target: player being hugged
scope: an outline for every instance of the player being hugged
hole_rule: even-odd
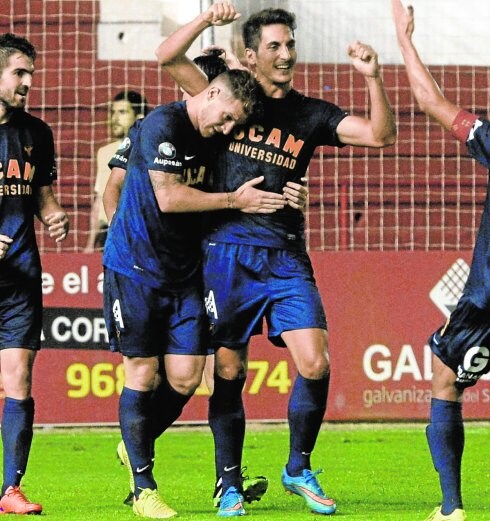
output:
[[[263,320],[267,321],[269,338],[274,345],[289,348],[298,373],[291,393],[288,410],[290,433],[289,455],[280,480],[286,489],[303,498],[309,508],[316,513],[329,515],[336,511],[336,502],[322,490],[310,460],[325,413],[330,376],[327,323],[321,298],[306,249],[304,214],[290,205],[272,215],[254,215],[225,212],[213,214],[205,243],[204,278],[206,300],[212,335],[211,342],[216,351],[215,390],[210,400],[209,421],[215,439],[216,473],[221,479],[223,493],[218,514],[223,517],[239,516],[245,513],[242,481],[240,473],[245,427],[245,417],[242,395],[246,377],[249,339],[261,333]],[[370,118],[348,114],[337,106],[324,100],[308,97],[291,88],[297,59],[295,32],[296,26],[295,15],[282,9],[269,8],[251,15],[242,28],[247,65],[254,73],[265,95],[263,116],[257,121],[252,121],[229,136],[224,146],[218,152],[213,173],[213,191],[230,191],[248,179],[264,176],[261,188],[283,194],[289,181],[300,182],[318,145],[338,147],[349,145],[382,148],[395,142],[396,132],[393,115],[384,89],[377,53],[367,44],[355,40],[347,49],[354,69],[364,76],[370,102]],[[229,2],[218,2],[170,36],[156,49],[159,62],[187,92],[195,93],[206,87],[206,81],[185,53],[206,28],[233,23],[241,16]]]

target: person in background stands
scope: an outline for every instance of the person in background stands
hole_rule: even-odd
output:
[[[432,397],[430,411],[430,423],[425,431],[434,466],[438,473],[442,496],[442,504],[435,509],[425,521],[466,521],[467,517],[463,505],[461,487],[461,467],[464,444],[464,428],[462,412],[462,402],[465,389],[476,384],[479,378],[490,371],[490,192],[487,187],[487,195],[469,274],[462,296],[446,323],[430,337],[429,342],[433,355]],[[414,10],[410,5],[406,10],[400,0],[392,0],[392,9],[398,42],[406,68],[411,89],[421,110],[431,117],[467,147],[469,155],[490,169],[490,122],[463,109],[447,99],[420,58],[412,40],[414,29]]]
[[[20,482],[26,471],[33,434],[34,400],[31,394],[33,365],[40,346],[42,323],[42,302],[41,265],[34,225],[35,215],[47,227],[50,236],[57,242],[64,241],[70,228],[68,218],[53,193],[52,184],[57,178],[53,135],[48,125],[25,111],[27,96],[32,84],[36,51],[32,44],[24,38],[9,33],[0,35],[0,332],[0,369],[5,395],[1,433],[3,448],[3,479],[0,502],[0,514],[41,514],[42,504],[30,502],[20,489]]]
[[[90,217],[88,237],[84,252],[89,253],[102,250],[107,236],[108,218],[104,209],[102,198],[111,171],[108,166],[109,161],[127,135],[130,128],[136,120],[144,117],[148,112],[148,105],[146,100],[140,93],[131,90],[119,92],[112,100],[110,110],[110,125],[111,135],[115,140],[99,148],[97,152],[96,164],[97,168]]]

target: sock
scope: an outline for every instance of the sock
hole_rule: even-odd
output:
[[[311,470],[310,461],[310,455],[314,448],[326,409],[329,384],[329,376],[318,380],[307,379],[298,374],[291,393],[288,408],[288,419],[290,431],[290,448],[289,457],[286,467],[289,476],[301,476],[303,469]]]
[[[184,407],[193,395],[184,395],[176,391],[169,383],[165,377],[164,377],[161,383],[153,393],[152,400],[152,428],[153,436],[155,440],[180,416]]]
[[[141,490],[147,488],[154,489],[158,488],[152,474],[153,465],[154,441],[152,434],[151,423],[152,397],[153,391],[144,392],[134,390],[124,387],[120,397],[119,406],[119,418],[122,436],[124,441],[133,472],[135,483],[135,496],[138,497]]]
[[[223,494],[229,487],[234,486],[239,490],[241,489],[241,462],[245,430],[245,415],[242,398],[242,392],[245,382],[245,378],[240,378],[233,380],[226,380],[214,374],[214,391],[209,400],[209,424],[213,434],[215,450],[215,461],[217,478],[221,477]]]
[[[431,403],[431,410],[430,423],[425,430],[434,466],[439,475],[440,484],[442,493],[442,512],[445,516],[451,513],[457,508],[463,508],[461,489],[461,465],[464,446],[464,428],[462,416],[462,403],[449,401],[432,398]]]
[[[33,434],[34,406],[34,400],[30,398],[23,400],[19,400],[7,397],[6,396],[4,404],[1,433],[3,445],[3,475],[2,496],[9,486],[19,486],[22,477],[25,473],[29,456]]]

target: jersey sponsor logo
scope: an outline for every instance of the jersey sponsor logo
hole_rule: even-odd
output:
[[[187,186],[202,185],[205,180],[206,169],[204,166],[202,166],[195,168],[187,168],[183,171],[182,176],[184,184],[189,185]]]
[[[155,156],[154,163],[159,165],[166,166],[182,167],[183,163],[179,160],[175,160],[163,159]]]
[[[257,147],[256,147],[235,141],[229,144],[229,150],[231,152],[245,156],[255,160],[264,162],[292,170],[294,170],[297,164],[297,160],[288,156],[283,153],[276,153],[271,151],[267,151]]]
[[[114,159],[122,163],[126,164],[128,162],[128,158],[117,153],[115,155],[114,153],[113,159]]]
[[[234,135],[235,141],[241,141],[246,138],[253,143],[260,143],[264,145],[273,147],[295,158],[297,158],[304,144],[304,140],[295,138],[292,134],[284,133],[280,128],[273,128],[266,134],[264,127],[260,125],[252,125],[251,127],[235,131]]]
[[[212,290],[210,290],[207,297],[205,297],[205,307],[207,312],[210,317],[211,315],[214,319],[218,319],[218,316],[214,293]]]
[[[123,321],[121,307],[119,299],[116,299],[113,304],[112,308],[113,316],[115,321],[118,325],[120,329],[124,329],[124,323]]]
[[[158,150],[159,154],[169,159],[171,159],[175,158],[176,154],[176,150],[173,144],[169,142],[164,142],[159,145]]]
[[[457,382],[465,384],[473,384],[484,374],[490,370],[490,348],[483,346],[472,346],[466,353],[462,364],[458,367],[457,376]]]
[[[129,137],[125,137],[118,147],[117,152],[124,152],[128,150],[131,146],[131,141]]]
[[[33,178],[35,170],[35,166],[32,166],[30,162],[25,161],[23,172],[22,168],[17,159],[10,159],[6,165],[0,162],[0,179],[16,179],[31,182]]]

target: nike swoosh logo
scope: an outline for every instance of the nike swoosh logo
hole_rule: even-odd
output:
[[[229,472],[238,467],[238,465],[234,465],[236,466],[229,467],[225,466],[223,470],[225,471],[223,472]]]
[[[136,470],[137,473],[139,473],[143,472],[149,468],[150,466],[149,464],[141,468],[137,467]]]
[[[186,160],[190,160],[196,157],[195,155],[190,156],[184,155],[184,159]]]

